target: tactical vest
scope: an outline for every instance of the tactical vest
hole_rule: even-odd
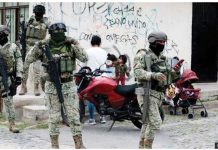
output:
[[[151,71],[154,72],[160,72],[164,74],[167,78],[166,81],[161,82],[156,80],[153,80],[151,81],[154,86],[159,86],[160,88],[170,84],[172,81],[171,76],[171,72],[169,66],[166,61],[167,60],[159,59],[157,60],[152,60],[154,61],[152,65],[151,66]]]
[[[7,73],[12,73],[14,65],[15,65],[15,62],[14,49],[16,49],[16,45],[12,43],[6,43],[0,50],[0,54],[4,59],[4,63],[6,63],[7,69]]]
[[[46,23],[47,22],[47,18],[45,17],[44,17],[42,22],[40,21],[36,21],[34,17],[34,19],[32,23],[31,23],[27,26],[26,35],[27,38],[31,38],[35,39],[42,40],[46,37],[46,34],[48,26]]]
[[[51,52],[57,63],[58,68],[60,76],[61,76],[61,78],[71,78],[72,73],[75,68],[75,58],[74,58],[75,56],[70,55],[71,51],[71,47],[70,46],[62,45],[58,47],[55,47],[51,48]],[[65,77],[62,77],[64,75],[65,73]]]
[[[151,89],[158,91],[164,91],[165,86],[169,85],[172,81],[171,73],[171,69],[167,62],[166,63],[166,58],[161,58],[163,57],[157,58],[153,57],[152,58],[153,54],[149,54],[151,58],[151,62],[150,65],[151,72],[159,72],[163,73],[167,78],[166,81],[159,81],[152,79],[151,80]],[[148,54],[147,50],[146,53],[147,54]]]

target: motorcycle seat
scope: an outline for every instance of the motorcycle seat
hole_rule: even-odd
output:
[[[136,83],[135,84],[127,85],[119,85],[115,88],[115,92],[126,97],[129,96],[136,94],[135,93],[135,88],[139,87],[138,86]]]

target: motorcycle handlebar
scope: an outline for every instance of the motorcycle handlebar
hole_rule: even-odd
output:
[[[84,72],[86,71],[82,72],[79,72],[74,74],[75,77],[84,76],[88,75],[95,76],[99,76],[104,73],[113,73],[110,71],[103,70],[97,69],[92,72]]]
[[[93,76],[99,76],[104,73],[113,73],[110,71],[103,70],[97,69],[94,71],[93,72]]]

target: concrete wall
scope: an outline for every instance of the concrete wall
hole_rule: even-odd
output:
[[[133,58],[138,49],[148,47],[147,37],[151,31],[164,31],[168,36],[168,41],[164,52],[169,57],[178,56],[185,59],[185,68],[190,68],[191,64],[191,36],[192,14],[192,3],[141,3],[98,3],[88,2],[74,3],[66,2],[62,3],[56,2],[52,3],[30,3],[30,15],[32,12],[32,8],[37,4],[43,4],[46,8],[46,15],[52,22],[63,21],[67,26],[67,35],[76,38],[84,48],[89,48],[91,36],[94,34],[99,34],[102,39],[102,46],[107,52],[114,53],[117,57],[120,54],[127,54],[129,57],[129,65],[132,66]]]

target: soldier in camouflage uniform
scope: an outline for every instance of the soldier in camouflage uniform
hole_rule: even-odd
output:
[[[76,40],[70,38],[65,36],[66,28],[65,24],[61,23],[53,23],[49,28],[50,38],[37,43],[27,56],[24,66],[24,72],[29,64],[41,58],[44,63],[47,62],[47,58],[43,53],[42,48],[45,44],[49,45],[51,52],[57,63],[59,67],[59,72],[62,84],[62,92],[64,96],[64,104],[69,122],[71,130],[74,140],[75,144],[75,148],[85,148],[82,141],[81,126],[79,118],[79,102],[76,98],[75,84],[72,80],[73,70],[75,70],[75,60],[78,59],[82,62],[86,62],[89,58],[83,48],[81,48]],[[59,148],[58,138],[59,134],[59,126],[61,111],[61,105],[58,98],[56,89],[53,83],[47,75],[45,85],[45,91],[49,112],[49,133],[50,135],[52,148]],[[62,65],[66,63],[68,65]]]
[[[12,84],[13,83],[17,84],[15,86],[15,90],[17,85],[21,84],[21,80],[23,69],[23,64],[21,55],[20,50],[17,46],[16,44],[8,42],[8,36],[10,32],[10,30],[7,26],[3,25],[0,25],[0,56],[3,57],[3,60],[6,65],[8,77],[8,81],[9,91],[5,91],[5,87],[3,85],[2,80],[1,82],[2,78],[0,75],[0,81],[1,95],[3,99],[5,106],[5,108],[9,123],[9,130],[14,133],[19,133],[19,128],[18,130],[15,126],[15,111],[13,103],[13,95],[17,94],[15,93],[17,92],[12,90],[13,89]],[[8,97],[7,95],[8,92]]]
[[[148,113],[148,122],[142,125],[140,142],[139,143],[139,148],[152,148],[152,144],[154,139],[155,132],[160,129],[160,126],[162,122],[159,111],[159,107],[161,106],[162,100],[164,97],[164,90],[166,85],[171,83],[171,78],[176,78],[178,70],[172,70],[171,66],[167,65],[166,57],[161,54],[165,46],[165,44],[167,40],[167,36],[165,33],[161,32],[152,32],[148,37],[149,44],[149,48],[147,49],[139,49],[134,59],[134,65],[133,63],[135,77],[137,80],[139,87],[143,87],[143,82],[150,81],[151,83],[151,87],[150,91],[149,100],[148,110],[143,110],[143,95],[138,95],[137,93],[137,98],[142,111],[147,111]],[[148,70],[145,58],[150,58],[150,67]]]
[[[43,16],[45,13],[45,7],[41,5],[36,5],[33,10],[34,14],[35,12],[35,17],[34,15],[30,17],[29,21],[27,22],[26,29],[26,55],[34,45],[37,42],[41,40],[45,39],[47,31],[48,25],[49,27],[49,22],[47,17],[43,17]],[[33,70],[34,88],[34,94],[35,96],[39,96],[40,94],[39,87],[40,79],[40,75],[41,61],[39,60],[35,61],[37,62],[33,62]],[[26,83],[27,81],[29,69],[28,69],[24,72],[20,93],[19,91],[19,95],[24,95],[27,91]]]

